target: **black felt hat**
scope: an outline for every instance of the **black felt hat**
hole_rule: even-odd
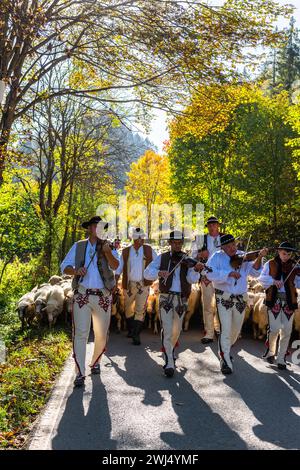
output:
[[[220,237],[220,244],[217,246],[218,248],[235,241],[236,239],[233,235],[229,234],[225,234]]]
[[[277,250],[281,250],[280,249],[284,250],[288,252],[298,252],[299,250],[295,248],[287,241],[283,242],[277,247]]]
[[[169,236],[168,240],[184,240],[184,236],[182,232],[178,230],[173,230],[175,231],[171,231]]]
[[[87,229],[90,225],[94,224],[98,224],[103,219],[99,216],[93,216],[90,220],[83,222],[81,225],[82,228]],[[107,227],[106,226],[103,228],[107,228],[108,227],[108,223],[107,225],[106,223]]]
[[[211,216],[207,219],[206,226],[211,223],[216,223],[221,224],[221,222],[216,218],[218,217],[212,216]]]

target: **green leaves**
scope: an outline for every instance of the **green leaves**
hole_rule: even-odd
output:
[[[225,86],[223,92],[221,88],[209,87],[202,87],[187,109],[188,116],[179,117],[172,125],[171,140],[168,152],[170,160],[172,175],[171,179],[174,194],[181,203],[204,203],[207,212],[217,214],[225,224],[223,229],[231,230],[237,235],[245,236],[249,231],[253,232],[253,241],[274,243],[274,238],[295,240],[295,230],[290,221],[299,206],[299,195],[296,178],[296,164],[298,140],[291,139],[295,132],[290,124],[289,119],[294,123],[295,129],[299,126],[299,112],[289,101],[288,92],[283,92],[272,97],[265,96],[257,87]],[[294,146],[294,157],[287,142]]]

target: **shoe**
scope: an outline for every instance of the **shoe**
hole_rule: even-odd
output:
[[[170,367],[165,367],[164,370],[165,375],[168,377],[173,377],[174,375],[174,368]]]
[[[134,323],[134,317],[129,317],[131,318],[127,318],[126,320],[128,332],[127,336],[128,338],[132,338],[133,337]]]
[[[134,320],[134,328],[132,338],[134,346],[135,345],[141,345],[140,334],[143,328],[143,323],[142,321]]]
[[[204,336],[201,340],[201,343],[204,344],[208,344],[213,342],[213,339],[205,337]]]
[[[279,370],[286,370],[287,368],[286,364],[284,364],[278,363],[277,366]]]
[[[266,358],[266,361],[270,364],[274,364],[275,360],[275,356],[270,356]]]
[[[74,387],[82,387],[84,385],[85,381],[85,377],[83,376],[79,373],[78,373],[74,381]]]
[[[224,375],[228,375],[232,374],[232,369],[223,361],[221,361],[221,371]]]
[[[91,374],[95,375],[99,375],[100,373],[100,364],[99,363],[95,364],[95,365],[91,367]]]

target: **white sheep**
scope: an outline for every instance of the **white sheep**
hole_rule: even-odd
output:
[[[16,310],[17,310],[19,318],[22,324],[22,329],[24,329],[26,322],[29,327],[31,325],[34,319],[35,315],[35,313],[34,292],[30,291],[32,292],[27,293],[22,296],[18,302]]]
[[[68,292],[64,299],[64,305],[63,309],[65,317],[65,323],[68,323],[69,317],[70,319],[72,315],[73,305],[74,294],[73,290],[72,290]]]
[[[153,327],[155,331],[156,334],[157,332],[156,324],[158,320],[158,310],[157,306],[159,293],[159,281],[157,280],[153,282],[153,283],[150,287],[149,291],[149,295],[147,299],[146,307],[146,311],[149,319],[148,323],[148,327],[151,329]]]
[[[267,331],[268,319],[267,307],[264,302],[265,302],[265,294],[256,294],[255,302],[253,308],[253,331],[254,339],[258,338],[262,340],[265,336]]]
[[[190,320],[196,311],[197,304],[198,306],[201,295],[201,288],[200,286],[197,282],[196,284],[192,284],[191,293],[188,299],[187,310],[187,311],[184,318],[184,325],[183,329],[184,331],[188,331]]]
[[[52,276],[51,276],[48,282],[48,283],[52,285],[56,285],[60,283],[63,280],[61,276],[54,275]]]
[[[49,284],[43,284],[34,295],[34,299],[36,314],[39,321],[43,320],[42,319],[42,312],[44,307],[46,306],[48,298],[49,297],[52,286]]]
[[[42,312],[46,314],[47,316],[50,328],[56,323],[58,317],[63,311],[65,298],[64,294],[64,290],[59,285],[54,285],[50,290],[45,307],[42,308]]]

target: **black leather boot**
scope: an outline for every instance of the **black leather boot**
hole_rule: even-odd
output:
[[[132,337],[134,346],[135,345],[141,345],[140,334],[143,328],[143,323],[142,321],[134,320],[134,328]]]
[[[126,319],[127,326],[128,332],[127,336],[128,338],[132,338],[133,337],[134,325],[134,318],[133,316],[131,317]]]

